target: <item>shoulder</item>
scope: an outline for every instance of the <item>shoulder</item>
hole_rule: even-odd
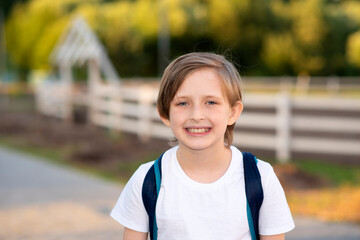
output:
[[[146,232],[148,231],[148,225],[147,214],[143,202],[141,192],[142,194],[142,187],[145,176],[149,169],[152,165],[153,161],[141,165],[135,172],[127,183],[122,192],[115,206],[111,212],[111,216],[117,221],[126,227],[135,230],[135,231]]]
[[[275,175],[273,168],[269,163],[265,161],[258,158],[257,157],[258,162],[257,161],[257,166],[261,176],[262,182],[264,183],[270,176]],[[232,153],[233,153],[236,159],[241,159],[241,166],[243,161],[243,156],[241,151],[237,148],[233,146],[231,146]],[[256,157],[258,156],[254,156]]]
[[[259,159],[257,159],[258,161],[257,165],[261,176],[263,177],[267,176],[273,172],[274,172],[273,167],[267,162],[263,160]]]
[[[140,165],[138,169],[135,172],[132,177],[133,178],[141,180],[142,178],[142,181],[145,177],[145,176],[151,167],[154,163],[154,161],[151,161]]]
[[[135,174],[140,176],[145,175],[146,175],[146,174],[153,164],[154,164],[155,160],[145,163],[141,164],[134,174],[135,176]]]
[[[278,179],[276,175],[272,166],[268,163],[262,160],[258,159],[258,168],[261,176],[261,180],[263,188],[265,191],[265,193],[267,189],[274,184],[278,182]]]

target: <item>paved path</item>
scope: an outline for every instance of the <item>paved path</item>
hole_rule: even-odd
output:
[[[38,158],[32,157],[11,151],[0,147],[0,240],[31,240],[80,240],[121,239],[123,228],[109,217],[109,213],[122,189],[120,185],[114,184],[66,167],[54,165]]]
[[[122,188],[121,186],[96,178],[66,167],[54,165],[38,158],[19,153],[0,147],[0,239],[13,240],[93,240],[102,239],[109,240],[121,239],[123,228],[109,217],[109,212],[115,203]],[[297,226],[295,230],[288,234],[286,240],[360,240],[360,226],[340,223],[326,223],[314,220],[296,217],[295,221]]]

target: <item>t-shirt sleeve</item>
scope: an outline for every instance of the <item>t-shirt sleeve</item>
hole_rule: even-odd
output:
[[[151,167],[152,163],[148,163],[140,166],[130,179],[123,190],[115,206],[111,212],[110,216],[121,224],[125,227],[136,231],[143,232],[148,232],[148,216],[142,201],[142,187],[143,181],[148,170]]]
[[[284,191],[272,167],[268,164],[265,176],[262,175],[262,181],[264,193],[264,199],[262,205],[260,209],[259,224],[259,231],[260,235],[273,235],[285,233],[293,229],[295,226],[286,198]]]

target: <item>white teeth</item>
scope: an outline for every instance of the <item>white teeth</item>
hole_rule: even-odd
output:
[[[191,133],[204,133],[209,131],[209,129],[207,128],[188,128],[187,130]]]

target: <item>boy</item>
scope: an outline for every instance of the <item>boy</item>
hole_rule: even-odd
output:
[[[158,230],[156,237],[161,240],[179,239],[183,240],[202,239],[224,239],[228,240],[237,239],[247,240],[251,239],[246,210],[246,202],[243,161],[242,153],[236,148],[231,146],[234,126],[243,109],[240,81],[240,77],[233,65],[220,55],[209,53],[191,53],[178,57],[167,67],[162,78],[157,103],[158,110],[163,123],[170,127],[179,145],[163,153],[161,169],[162,173],[161,186],[156,205],[156,219]],[[294,223],[282,188],[271,166],[259,159],[257,166],[260,173],[264,197],[259,214],[259,227],[260,239],[275,240],[284,239],[284,233],[294,228]],[[124,240],[145,240],[149,231],[149,222],[142,198],[142,186],[145,176],[154,163],[150,162],[139,167],[127,184],[111,214],[113,218],[125,226],[124,235]]]

